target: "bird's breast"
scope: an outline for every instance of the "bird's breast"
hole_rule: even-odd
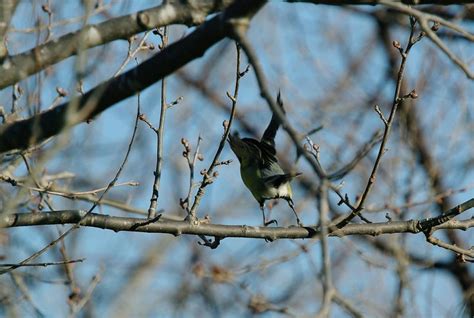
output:
[[[291,187],[289,182],[281,184],[277,187],[273,187],[268,185],[264,180],[268,177],[264,170],[259,169],[256,167],[248,166],[243,168],[241,165],[241,176],[244,183],[251,192],[258,202],[259,201],[268,199],[285,198],[292,198],[292,192]]]

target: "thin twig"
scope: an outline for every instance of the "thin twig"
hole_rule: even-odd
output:
[[[420,221],[419,227],[421,231],[425,232],[431,230],[432,228],[442,224],[452,219],[456,216],[474,207],[474,198],[473,198],[461,204],[456,206],[436,217],[425,219]]]
[[[104,187],[96,189],[85,191],[76,191],[78,192],[70,191],[58,191],[53,188],[48,187],[46,188],[40,186],[38,187],[32,187],[28,186],[22,182],[17,182],[16,185],[19,186],[24,187],[30,190],[35,191],[42,193],[59,196],[74,199],[80,196],[95,195],[100,192],[105,191],[108,187]],[[126,181],[128,182],[116,183],[113,187],[126,186],[139,186],[138,182],[132,181]]]
[[[48,189],[30,187],[26,187],[23,182],[7,176],[0,175],[0,180],[7,182],[15,186],[19,186],[24,187],[30,190],[42,192],[55,196],[59,196],[68,199],[85,201],[94,203],[98,201],[97,192],[105,191],[106,187],[98,189],[80,192],[76,192],[66,189],[59,188],[52,186],[48,186]],[[143,215],[147,215],[148,211],[129,205],[128,203],[116,200],[102,198],[98,205],[110,206],[123,211],[126,212]],[[131,182],[117,183],[113,186],[115,187],[124,185],[135,186],[139,183],[131,181]],[[162,220],[166,219],[177,220],[182,218],[176,216],[167,215],[162,217]]]
[[[73,310],[72,315],[75,316],[78,314],[91,299],[94,291],[102,279],[102,275],[103,269],[101,269],[101,271],[93,277],[90,284],[89,285],[85,294],[76,305]]]
[[[34,302],[30,292],[29,291],[26,284],[25,283],[23,277],[22,277],[16,273],[10,273],[13,282],[23,295],[23,296],[33,309],[37,317],[46,317]]]
[[[468,249],[463,248],[455,245],[444,242],[441,240],[435,237],[431,234],[427,234],[426,237],[426,241],[432,244],[433,245],[440,247],[444,249],[452,251],[460,255],[467,256],[471,258],[472,259],[474,259],[474,248],[472,247]]]
[[[357,318],[363,318],[364,316],[360,311],[355,308],[355,306],[351,303],[343,296],[337,291],[335,291],[333,298],[335,303],[337,304],[343,309],[351,315],[352,317]]]
[[[452,61],[464,72],[469,79],[474,79],[474,73],[469,68],[467,64],[465,63],[450,50],[431,28],[427,23],[430,21],[436,22],[449,28],[457,32],[470,41],[474,41],[474,34],[467,31],[457,25],[438,16],[426,13],[413,8],[407,5],[388,0],[380,0],[379,3],[403,13],[416,17],[422,29],[431,41],[441,49],[446,55]]]
[[[292,128],[281,109],[273,99],[268,88],[268,85],[260,62],[242,30],[235,26],[233,26],[233,36],[240,45],[242,49],[245,53],[252,67],[253,67],[261,95],[265,100],[272,111],[280,122],[281,126],[287,133],[293,142],[298,152],[302,154],[311,166],[315,173],[321,178],[325,177],[325,172],[321,166],[312,155],[308,153],[300,143],[302,137]]]
[[[334,180],[341,179],[354,169],[357,164],[370,152],[377,143],[381,141],[383,135],[380,130],[374,133],[371,137],[369,141],[357,152],[352,160],[344,166],[336,171],[328,174],[327,178],[330,180]]]
[[[385,147],[387,143],[399,104],[401,103],[401,86],[408,56],[412,47],[416,43],[414,34],[416,22],[413,17],[410,18],[411,24],[411,29],[406,48],[403,50],[398,42],[394,41],[393,43],[394,47],[400,51],[401,59],[400,65],[397,78],[396,87],[394,94],[392,106],[390,114],[388,118],[384,123],[385,127],[381,144],[371,173],[368,179],[367,184],[362,195],[359,199],[356,209],[351,212],[348,216],[337,224],[335,227],[342,228],[348,224],[355,216],[360,215],[360,213],[364,208],[364,204],[375,182],[378,169],[383,155],[386,151]],[[384,118],[382,114],[381,118]]]
[[[228,122],[224,124],[224,133],[219,144],[218,148],[210,165],[203,175],[203,179],[195,197],[193,204],[190,210],[189,215],[192,221],[196,221],[196,212],[201,200],[202,196],[204,195],[205,187],[213,182],[213,180],[217,175],[213,170],[218,164],[220,155],[224,147],[229,134],[235,113],[238,95],[239,88],[240,78],[244,76],[246,72],[240,72],[240,61],[241,57],[239,45],[236,42],[236,49],[237,53],[236,62],[236,77],[234,91],[233,96],[228,95],[232,102],[232,106]]]
[[[181,142],[184,148],[183,155],[187,161],[190,174],[188,191],[187,195],[185,199],[180,199],[180,204],[183,209],[185,209],[189,218],[190,212],[190,203],[191,199],[192,191],[195,185],[194,183],[195,165],[198,158],[202,158],[199,152],[200,150],[200,143],[202,139],[199,134],[197,142],[196,150],[193,156],[191,156],[192,152],[191,151],[191,147],[188,140],[184,138],[181,139]]]
[[[377,212],[381,212],[387,210],[398,210],[410,208],[418,206],[431,204],[434,202],[438,202],[442,201],[446,198],[453,195],[465,192],[469,189],[472,189],[474,186],[474,184],[473,184],[457,189],[449,189],[443,192],[439,193],[427,198],[428,199],[423,199],[419,201],[408,202],[404,204],[397,205],[393,204],[386,204],[370,208],[366,208],[366,211],[373,212],[373,213]]]
[[[157,135],[156,154],[157,152],[156,164],[154,174],[154,182],[152,188],[152,194],[148,211],[148,219],[153,219],[156,217],[156,213],[158,201],[160,184],[161,180],[161,175],[163,163],[164,130],[166,111],[168,107],[166,101],[166,79],[164,76],[161,82],[161,106],[158,130],[155,131]],[[164,30],[161,36],[162,43],[161,48],[162,49],[168,45],[167,27],[164,27]]]
[[[327,240],[328,230],[328,216],[329,212],[328,191],[328,180],[323,178],[318,194],[320,222],[321,255],[323,264],[322,273],[323,297],[321,307],[318,313],[317,317],[330,317],[330,309],[335,290],[332,282],[331,265],[329,248]]]
[[[17,268],[22,267],[41,267],[54,266],[68,264],[82,262],[86,259],[85,258],[81,258],[81,259],[70,260],[53,262],[33,263],[24,264],[6,263],[0,263],[0,267],[13,267]]]
[[[57,238],[49,243],[44,247],[19,263],[21,265],[26,264],[40,256],[50,248],[59,242],[68,235],[81,226],[83,222],[93,211],[100,203],[101,201],[111,188],[115,185],[128,159],[132,146],[134,142],[138,125],[139,118],[140,112],[140,94],[138,94],[137,113],[133,130],[131,138],[127,148],[127,150],[123,160],[119,168],[112,181],[108,185],[105,191],[101,195],[97,201],[98,202],[94,202],[90,209],[84,214],[81,217],[77,222]],[[17,267],[10,267],[6,269],[0,270],[0,275],[7,273],[15,269]]]
[[[146,31],[143,37],[134,50],[132,50],[133,38],[132,36],[129,40],[129,46],[127,54],[127,56],[118,69],[114,74],[113,77],[117,77],[123,70],[130,61],[136,54],[142,50],[146,49],[150,49],[148,47],[144,45],[147,38],[150,32],[151,31]]]

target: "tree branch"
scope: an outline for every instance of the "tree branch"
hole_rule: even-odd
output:
[[[288,0],[286,1],[291,3],[296,2],[307,2],[316,4],[335,5],[377,5],[381,4],[384,0]],[[409,5],[457,5],[474,3],[474,0],[389,0],[393,3],[399,3]]]
[[[126,39],[137,33],[172,24],[183,24],[191,26],[203,23],[207,15],[219,11],[230,4],[233,0],[201,0],[199,1],[169,1],[165,4],[128,15],[111,19],[101,23],[87,26],[80,30],[64,35],[59,38],[36,47],[26,52],[17,55],[11,56],[0,65],[0,89],[13,84],[69,57],[77,54],[79,49],[83,50],[105,44],[115,40]]]
[[[112,216],[101,214],[91,213],[84,217],[87,211],[81,210],[63,210],[63,211],[32,213],[19,213],[0,216],[0,228],[61,224],[75,224],[80,221],[82,226],[111,230],[116,232],[123,231],[172,234],[178,236],[183,234],[213,236],[222,238],[231,237],[269,239],[273,240],[280,239],[299,239],[310,238],[317,239],[321,232],[315,227],[259,227],[243,225],[230,225],[202,224],[196,226],[188,222],[176,221],[165,221],[159,220],[154,223],[144,223],[142,218],[132,218]],[[410,220],[381,223],[359,224],[347,224],[344,228],[331,231],[328,236],[368,235],[375,236],[384,234],[403,233],[421,233],[420,224],[423,220]],[[432,228],[432,231],[443,230],[465,230],[474,227],[474,218],[463,220],[451,220]]]
[[[95,116],[114,104],[131,96],[167,76],[194,59],[203,55],[207,49],[227,36],[229,32],[227,24],[230,20],[235,21],[241,19],[248,21],[261,7],[266,1],[240,0],[231,5],[225,12],[208,21],[186,37],[170,45],[153,57],[131,70],[113,79],[107,81],[97,86],[81,97],[77,97],[55,108],[28,119],[5,125],[0,128],[0,152],[16,149],[24,149],[59,133],[63,130]]]

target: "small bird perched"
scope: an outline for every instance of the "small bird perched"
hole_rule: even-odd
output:
[[[240,167],[241,177],[244,183],[258,202],[263,215],[263,225],[267,226],[273,223],[278,223],[274,220],[266,221],[264,208],[266,200],[280,198],[285,199],[295,215],[298,225],[303,226],[294,208],[294,204],[292,200],[292,190],[289,182],[294,178],[302,173],[285,173],[280,166],[276,157],[275,143],[274,139],[280,124],[278,119],[274,113],[271,120],[260,141],[249,138],[244,138],[240,139],[237,132],[233,135],[229,135],[228,141],[232,150],[237,157],[240,163]],[[280,94],[279,92],[277,98],[277,103],[285,113]]]

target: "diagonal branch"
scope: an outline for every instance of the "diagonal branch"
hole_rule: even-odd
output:
[[[81,97],[77,97],[66,103],[28,119],[5,125],[0,128],[0,152],[16,149],[24,149],[59,133],[63,130],[95,116],[114,104],[125,99],[157,82],[166,76],[174,72],[189,62],[203,55],[207,49],[227,36],[229,31],[227,27],[228,21],[242,19],[248,21],[263,5],[265,1],[240,0],[231,5],[225,12],[208,21],[186,37],[170,45],[150,59],[131,70],[113,79],[107,81],[97,86]]]
[[[232,103],[229,120],[226,122],[224,122],[224,133],[219,144],[216,152],[209,168],[203,173],[203,177],[199,188],[196,195],[188,216],[191,222],[197,222],[196,213],[198,208],[206,187],[213,182],[214,174],[214,169],[218,164],[219,158],[222,151],[224,147],[230,131],[233,121],[235,114],[239,90],[240,84],[240,80],[245,74],[245,72],[241,72],[240,69],[241,54],[239,45],[236,42],[236,49],[237,53],[236,60],[236,77],[233,96],[227,93],[228,97],[231,99]]]
[[[116,183],[124,168],[130,154],[135,138],[138,126],[140,111],[140,96],[138,93],[137,109],[137,113],[133,130],[124,158],[115,175],[112,181],[109,183],[104,191],[96,202],[94,202],[87,212],[82,214],[79,220],[72,226],[64,232],[60,234],[57,238],[50,242],[45,246],[25,259],[18,263],[18,265],[26,264],[35,259],[43,254],[49,249],[55,245],[59,242],[63,242],[63,239],[68,235],[77,229],[81,226],[83,220],[88,217],[99,204],[108,192]],[[5,269],[0,270],[0,275],[15,270],[18,266],[16,267],[9,267]]]
[[[364,209],[364,205],[367,198],[375,183],[378,170],[380,166],[382,158],[386,150],[385,145],[387,144],[395,118],[396,113],[399,106],[406,97],[402,97],[401,94],[402,82],[404,78],[407,59],[410,52],[413,46],[417,41],[414,35],[416,19],[410,17],[411,29],[406,48],[404,50],[397,41],[393,41],[393,46],[398,49],[401,56],[400,66],[398,70],[395,90],[391,110],[388,118],[386,121],[379,109],[379,111],[385,127],[384,129],[382,141],[370,175],[367,181],[367,184],[359,200],[358,201],[356,209],[351,212],[346,218],[337,223],[336,227],[341,228],[345,226]]]
[[[459,33],[469,41],[474,41],[474,34],[471,33],[463,29],[457,25],[435,15],[425,13],[402,4],[387,0],[380,0],[381,3],[391,8],[406,14],[416,17],[418,20],[421,28],[432,42],[453,62],[464,72],[469,79],[474,79],[474,72],[470,70],[469,66],[450,50],[446,44],[438,37],[428,24],[429,21],[437,22]]]
[[[272,112],[276,115],[276,119],[280,122],[281,126],[287,133],[292,140],[298,152],[300,152],[305,158],[319,178],[324,178],[325,173],[318,160],[309,154],[300,143],[301,137],[289,123],[281,109],[273,99],[271,96],[266,78],[261,64],[253,48],[240,28],[234,25],[232,31],[233,36],[235,39],[241,46],[247,57],[249,62],[253,68],[254,72],[259,88],[261,96],[264,98]]]
[[[291,3],[296,2],[306,2],[316,4],[335,5],[339,6],[344,5],[375,5],[382,4],[382,2],[389,1],[396,4],[417,5],[429,5],[427,4],[436,5],[458,5],[465,4],[474,3],[474,1],[470,0],[286,0]]]
[[[202,0],[198,1],[169,1],[165,4],[128,15],[115,18],[93,25],[89,25],[78,31],[70,33],[20,54],[11,56],[0,65],[0,89],[13,84],[69,57],[77,54],[79,49],[83,50],[105,44],[115,40],[126,39],[137,33],[172,24],[198,25],[204,22],[207,15],[218,11],[229,5],[233,1],[229,0],[216,1],[212,0]]]

